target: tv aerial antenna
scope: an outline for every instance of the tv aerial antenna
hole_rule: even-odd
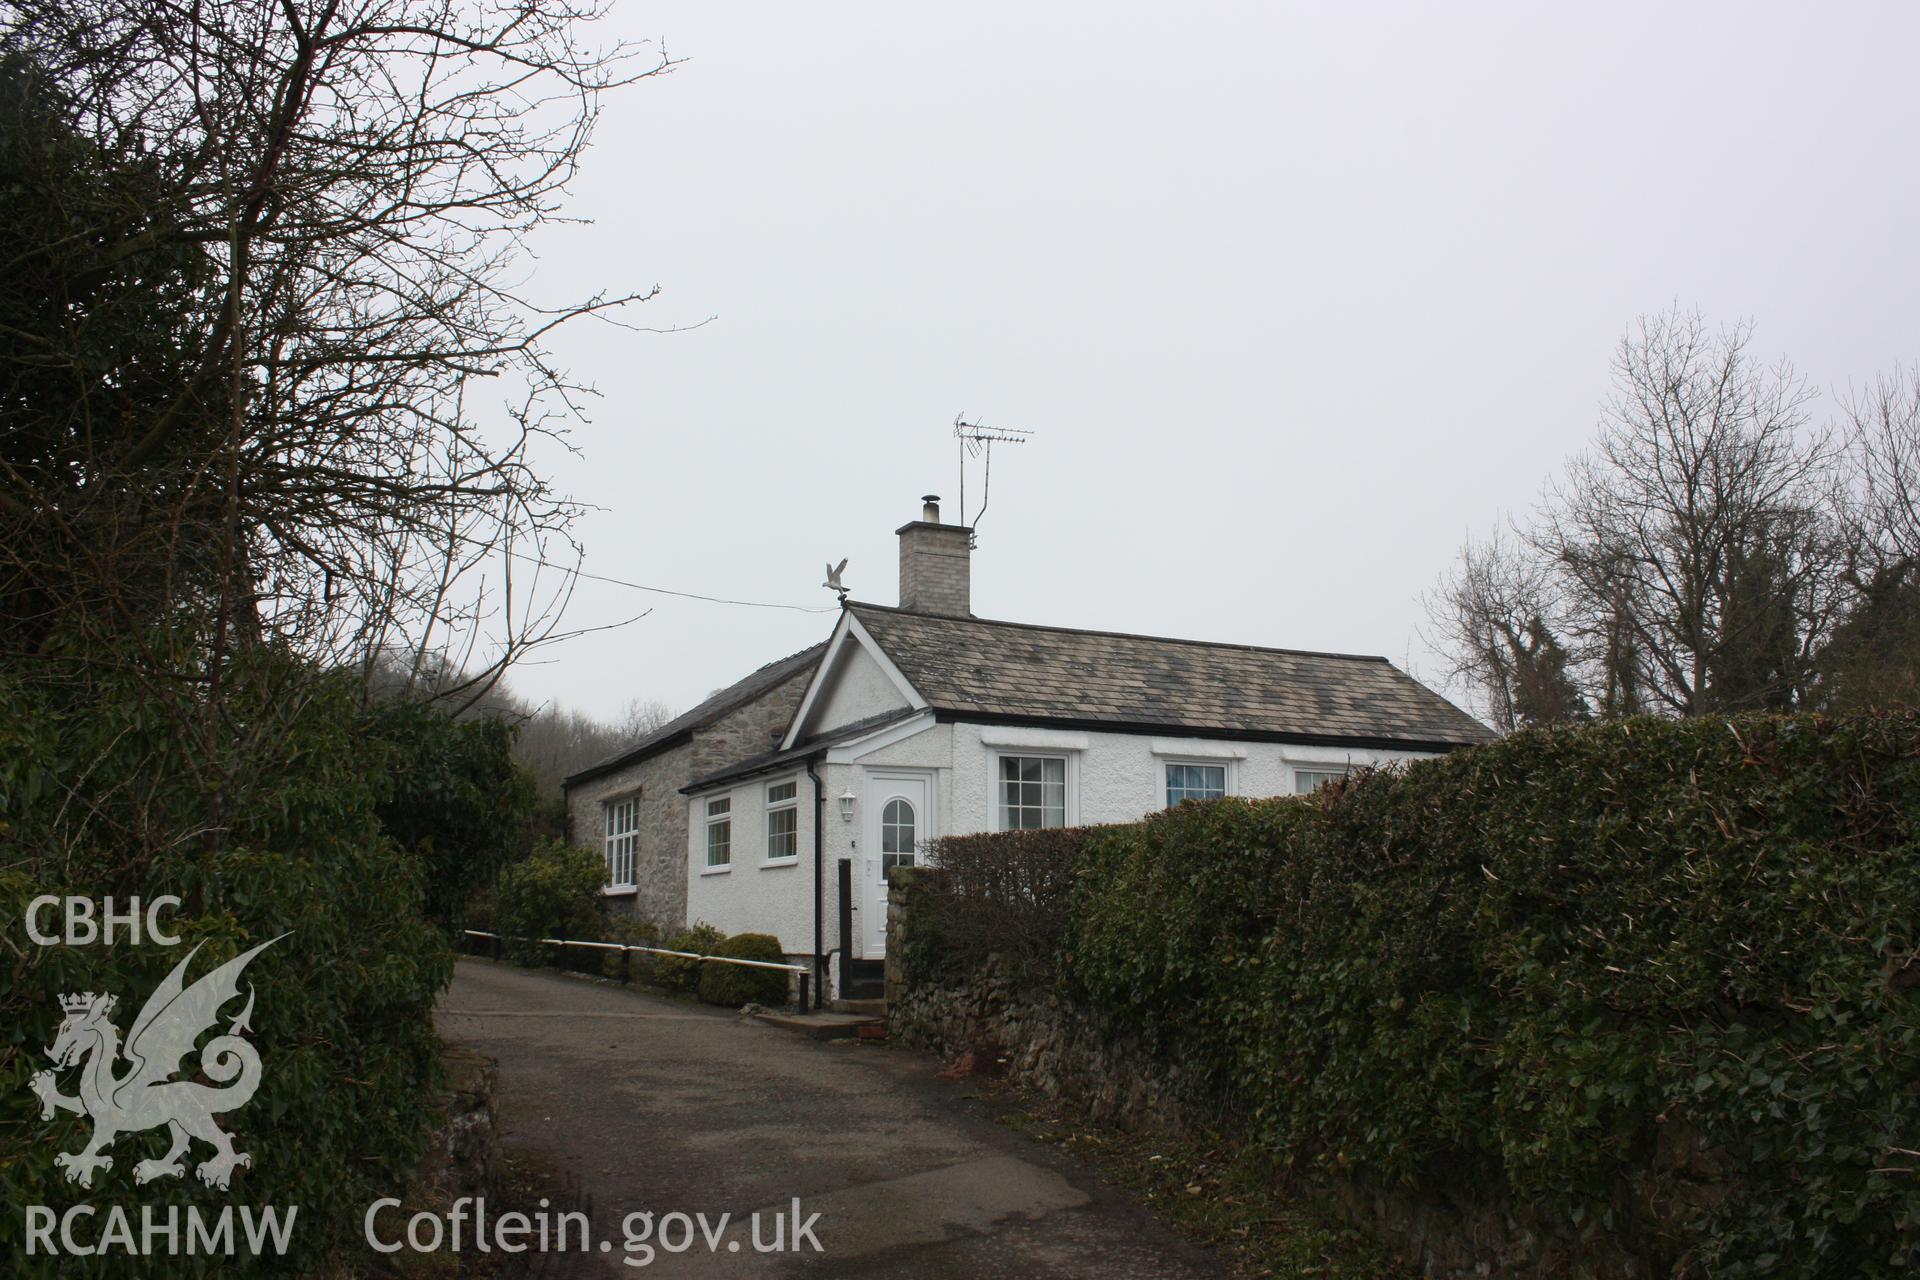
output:
[[[1028,430],[990,427],[981,422],[969,422],[963,410],[954,420],[954,434],[960,445],[960,522],[976,530],[990,500],[991,450],[994,443],[1011,444],[1025,444],[1034,433]],[[966,471],[969,458],[980,458],[982,462],[982,504],[971,521],[967,520],[966,493]]]

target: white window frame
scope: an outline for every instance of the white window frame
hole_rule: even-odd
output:
[[[639,836],[639,806],[640,792],[636,791],[602,801],[603,858],[606,869],[606,882],[602,890],[609,894],[637,893],[637,871]],[[631,825],[616,830],[616,815],[624,814],[631,819]],[[626,858],[626,878],[621,879],[617,873],[622,855]]]
[[[1310,795],[1329,782],[1350,776],[1354,771],[1365,766],[1358,763],[1339,764],[1302,762],[1290,765],[1292,793],[1296,795]],[[1304,789],[1301,785],[1303,775],[1320,776],[1322,781]]]
[[[906,859],[891,865],[919,865],[922,861],[922,851],[928,842],[925,838],[926,816],[910,798],[905,796],[894,796],[886,801],[882,806],[878,824],[880,836],[877,852],[881,862],[881,872],[883,877],[890,868],[888,858]],[[889,824],[886,815],[894,804],[904,804],[912,816],[913,841],[908,849],[889,852],[886,848],[886,835]]]
[[[794,865],[799,861],[799,777],[795,776],[768,783],[763,793],[766,817],[765,827],[766,843],[762,866],[779,867]],[[791,834],[793,852],[776,856],[773,851],[773,821],[775,813],[792,813],[793,819]],[[773,792],[780,787],[792,787],[792,795],[780,800],[774,799]]]
[[[705,809],[705,820],[703,828],[701,875],[726,874],[732,870],[733,818],[731,807],[731,795],[708,797],[703,802]],[[712,861],[713,851],[714,829],[720,826],[726,826],[727,858],[726,862],[716,863]],[[715,805],[724,807],[716,810]]]
[[[1174,767],[1219,768],[1222,772],[1222,796],[1237,795],[1236,760],[1228,757],[1203,758],[1199,757],[1159,756],[1160,808],[1173,808],[1174,804],[1169,797],[1172,787],[1169,770]]]
[[[1021,759],[1034,758],[1064,761],[1063,826],[1068,828],[1080,825],[1078,798],[1079,784],[1079,752],[1022,747],[1009,747],[989,753],[988,802],[988,829],[996,832],[1009,830],[1004,821],[1003,788],[1003,761],[1010,758]]]

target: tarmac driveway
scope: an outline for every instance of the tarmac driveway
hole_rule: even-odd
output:
[[[933,1078],[938,1065],[923,1055],[848,1042],[816,1042],[729,1012],[688,1005],[571,978],[464,958],[437,1014],[441,1032],[500,1060],[499,1114],[505,1143],[530,1149],[573,1176],[590,1199],[595,1241],[572,1260],[582,1275],[935,1277],[1198,1277],[1224,1274],[1212,1257],[1176,1239],[1154,1219],[1103,1187],[1093,1172],[997,1123],[967,1085]],[[783,1249],[772,1252],[777,1222]]]

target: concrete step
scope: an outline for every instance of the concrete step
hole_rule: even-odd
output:
[[[873,1017],[884,1017],[887,1009],[886,1001],[882,998],[853,998],[832,1000],[829,1007],[836,1013],[852,1014]]]
[[[752,1015],[756,1020],[809,1037],[823,1040],[856,1038],[864,1034],[883,1033],[884,1020],[869,1015],[817,1011],[804,1015],[764,1010],[759,1010]]]

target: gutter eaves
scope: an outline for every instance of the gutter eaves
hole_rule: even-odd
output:
[[[648,744],[643,748],[598,764],[566,777],[562,781],[563,792],[575,786],[619,771],[676,747],[690,742],[698,726],[691,726],[668,737]]]
[[[1169,737],[1266,742],[1285,744],[1435,752],[1446,752],[1481,743],[1464,739],[1427,739],[1381,735],[1303,733],[1200,726],[1161,721],[1128,721],[937,708],[933,708],[936,723],[962,722],[1016,726],[1062,728],[1129,734],[1153,734]]]

